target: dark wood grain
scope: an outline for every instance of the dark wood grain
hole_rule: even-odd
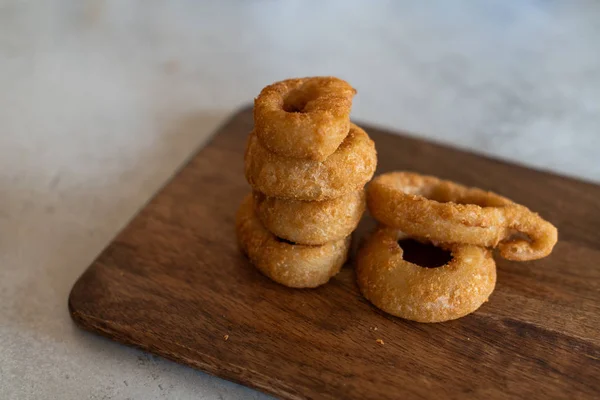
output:
[[[249,190],[242,173],[245,136],[252,126],[251,110],[243,110],[230,120],[130,223],[103,252],[75,284],[68,302],[74,321],[83,328],[207,372],[287,399],[318,399],[480,398],[495,399],[521,398],[600,399],[600,186],[533,170],[411,138],[365,127],[377,144],[380,172],[407,169],[493,190],[533,208],[558,226],[561,238],[550,258],[521,264],[498,260],[498,285],[489,302],[472,315],[444,324],[418,324],[380,313],[359,295],[350,265],[328,284],[315,290],[293,290],[277,285],[257,272],[238,251],[234,231],[234,215],[242,198]],[[360,239],[373,223],[366,217],[356,236]]]

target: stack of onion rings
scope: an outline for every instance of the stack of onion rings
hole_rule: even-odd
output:
[[[349,115],[355,90],[345,81],[330,77],[317,77],[285,80],[266,87],[256,99],[254,113],[255,127],[249,136],[244,159],[245,175],[253,190],[253,195],[244,201],[238,213],[236,230],[241,247],[258,269],[276,282],[292,287],[313,287],[323,284],[336,274],[347,259],[351,236],[366,208],[364,187],[376,170],[377,158],[374,144],[365,131],[350,122]]]
[[[520,261],[535,260],[549,255],[557,241],[557,228],[527,208],[497,194],[428,176],[405,172],[393,172],[377,176],[367,188],[367,205],[370,213],[381,225],[361,249],[357,258],[357,281],[362,294],[377,307],[386,312],[404,318],[421,322],[438,322],[459,318],[476,310],[493,293],[497,273],[491,251],[497,247],[501,256],[509,260]],[[435,269],[422,268],[405,260],[399,239],[410,237],[450,251],[452,258],[447,264]]]

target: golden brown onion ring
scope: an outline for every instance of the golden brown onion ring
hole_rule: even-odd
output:
[[[444,181],[435,177],[406,172],[393,172],[378,176],[370,184],[367,190],[367,200],[369,211],[374,218],[385,225],[397,228],[412,236],[429,240],[438,243],[462,243],[488,247],[499,247],[501,256],[509,260],[522,261],[538,259],[550,254],[557,240],[557,229],[538,215],[528,209],[494,193],[468,187],[449,181]],[[528,238],[519,238],[514,234],[526,234]]]
[[[301,288],[309,288],[316,287],[325,283],[333,276],[337,274],[347,259],[348,252],[350,247],[350,237],[335,241],[319,246],[312,246],[292,244],[279,239],[271,233],[261,224],[254,211],[252,195],[248,195],[242,203],[236,217],[236,232],[240,246],[253,264],[265,275],[275,281],[288,287]]]
[[[426,268],[409,262],[403,259],[403,250],[397,241],[407,238],[407,235],[393,228],[380,226],[359,251],[357,258],[356,271],[358,285],[363,295],[374,305],[387,313],[403,318],[420,322],[441,322],[462,317],[476,310],[485,302],[494,290],[496,279],[496,267],[490,250],[477,246],[456,244],[442,246],[451,253],[452,259],[446,264],[437,268]]]
[[[273,153],[263,146],[254,132],[250,134],[245,156],[245,175],[254,190],[261,192],[270,197],[275,197],[309,201],[319,201],[339,197],[348,193],[362,189],[371,178],[375,170],[377,162],[377,156],[374,144],[365,131],[351,123],[350,132],[338,149],[323,162],[289,158]]]
[[[254,117],[256,134],[263,144],[271,151],[286,157],[323,161],[335,151],[347,135],[350,127],[350,115],[352,99],[356,92],[346,81],[332,77],[311,77],[313,78],[290,79],[275,83],[264,88],[255,100]]]
[[[258,217],[266,228],[277,236],[295,243],[311,245],[318,245],[345,238],[351,234],[357,226],[366,208],[366,198],[364,190],[359,190],[331,200],[315,201],[310,202],[297,200],[290,200],[268,197],[259,192],[254,192],[254,205]]]

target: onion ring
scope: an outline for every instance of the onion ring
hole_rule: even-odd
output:
[[[275,83],[264,88],[255,100],[254,113],[255,130],[258,137],[267,149],[286,157],[323,161],[337,149],[348,133],[350,126],[349,116],[352,104],[352,99],[356,92],[346,81],[333,77],[314,77],[312,78],[290,79]]]
[[[441,322],[459,318],[473,312],[485,302],[494,290],[496,279],[496,266],[490,250],[478,246],[455,244],[439,246],[451,252],[452,258],[447,264],[437,268],[426,268],[409,262],[403,259],[403,250],[397,241],[409,237],[400,231],[392,228],[382,226],[369,238],[359,252],[357,258],[356,272],[358,285],[364,297],[377,307],[387,313],[403,318],[420,322]]]
[[[351,123],[350,133],[334,153],[322,162],[289,158],[273,153],[263,146],[253,131],[250,135],[245,155],[245,175],[253,189],[261,192],[270,197],[275,197],[309,201],[319,201],[339,197],[350,192],[360,190],[371,178],[376,168],[377,160],[377,155],[374,144],[365,131]]]
[[[262,225],[254,212],[252,195],[248,195],[242,203],[236,217],[236,233],[241,248],[258,270],[274,281],[289,287],[298,288],[312,288],[324,284],[333,276],[337,274],[347,259],[351,239],[348,237],[319,246],[312,246],[293,244],[280,240]]]
[[[310,245],[318,245],[345,238],[355,230],[366,208],[366,198],[364,190],[359,190],[334,199],[314,202],[281,199],[267,196],[259,192],[254,192],[254,203],[256,214],[264,226],[275,235],[295,243]]]
[[[553,225],[525,207],[497,194],[428,176],[405,172],[393,172],[378,176],[369,185],[367,192],[367,203],[371,215],[382,224],[396,228],[414,237],[423,238],[436,243],[463,243],[486,247],[498,247],[502,257],[515,261],[524,261],[542,258],[550,254],[557,241],[557,229]],[[518,234],[526,234],[528,239],[514,237]]]

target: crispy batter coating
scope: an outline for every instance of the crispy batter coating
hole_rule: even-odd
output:
[[[347,259],[348,252],[350,247],[350,236],[318,246],[312,246],[293,244],[280,240],[262,225],[254,212],[253,198],[250,193],[242,203],[236,217],[236,232],[240,246],[253,264],[265,275],[277,282],[286,286],[296,288],[312,288],[324,284],[333,276],[337,274]]]
[[[378,176],[369,185],[367,192],[367,202],[369,211],[374,218],[383,224],[399,229],[412,236],[429,240],[438,243],[461,243],[487,247],[498,247],[501,256],[509,260],[522,261],[538,259],[549,255],[557,241],[557,230],[553,225],[525,207],[494,193],[475,188],[471,188],[449,181],[444,181],[435,177],[406,172],[393,172]],[[522,233],[529,238],[517,237]]]
[[[290,79],[275,83],[264,88],[255,100],[254,117],[256,134],[263,144],[271,151],[286,157],[323,161],[337,149],[347,135],[350,127],[350,114],[353,97],[357,91],[345,81],[334,77],[309,77],[311,78]]]
[[[245,155],[245,175],[254,190],[261,192],[270,197],[275,197],[309,201],[319,201],[339,197],[350,192],[360,190],[372,178],[377,162],[377,156],[374,144],[365,131],[351,123],[350,132],[338,149],[323,162],[289,158],[273,153],[261,144],[254,132],[250,134]]]
[[[291,200],[268,197],[259,192],[254,192],[254,205],[258,217],[266,228],[277,236],[295,243],[311,245],[317,245],[345,238],[351,234],[357,226],[366,208],[366,195],[362,189],[334,199],[312,202],[296,200]]]
[[[419,322],[441,322],[459,318],[475,311],[485,302],[494,290],[496,279],[496,266],[490,250],[477,246],[456,244],[442,246],[451,253],[452,259],[446,264],[437,268],[426,268],[409,262],[403,259],[403,251],[397,241],[409,236],[393,228],[380,226],[359,251],[357,258],[356,271],[358,285],[363,295],[375,306],[392,315]]]

